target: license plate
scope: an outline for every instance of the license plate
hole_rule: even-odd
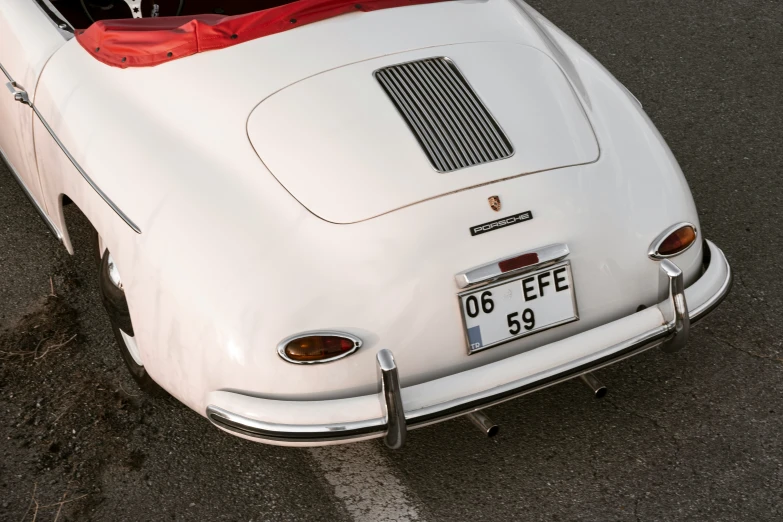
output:
[[[460,299],[469,354],[479,351],[554,327],[577,320],[578,316],[570,264],[567,260],[557,265],[525,274],[512,280],[497,283],[460,294]]]

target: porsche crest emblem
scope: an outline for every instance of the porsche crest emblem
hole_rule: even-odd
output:
[[[488,198],[488,200],[489,204],[493,211],[500,211],[501,209],[501,202],[499,196],[492,196]]]

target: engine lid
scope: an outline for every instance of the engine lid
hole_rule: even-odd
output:
[[[537,49],[525,45],[500,42],[480,42],[428,48],[347,65],[306,78],[267,97],[253,110],[248,121],[248,136],[259,157],[280,183],[311,212],[330,222],[351,224],[440,196],[513,177],[597,161],[599,146],[585,113],[567,78],[553,60]],[[456,76],[428,76],[424,69],[395,72],[394,65],[434,58],[453,65]]]

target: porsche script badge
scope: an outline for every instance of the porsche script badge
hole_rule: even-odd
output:
[[[489,204],[493,211],[500,211],[501,207],[501,202],[499,196],[492,196],[488,198],[488,200]]]
[[[470,228],[471,237],[512,225],[524,222],[533,219],[532,211],[527,211],[479,225]]]

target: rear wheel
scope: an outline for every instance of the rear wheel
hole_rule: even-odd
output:
[[[150,377],[145,368],[136,340],[122,281],[117,267],[109,251],[98,236],[97,242],[100,259],[99,272],[99,287],[103,303],[109,317],[115,338],[119,346],[121,355],[132,376],[142,390],[149,394],[156,396],[165,395],[165,391]]]

